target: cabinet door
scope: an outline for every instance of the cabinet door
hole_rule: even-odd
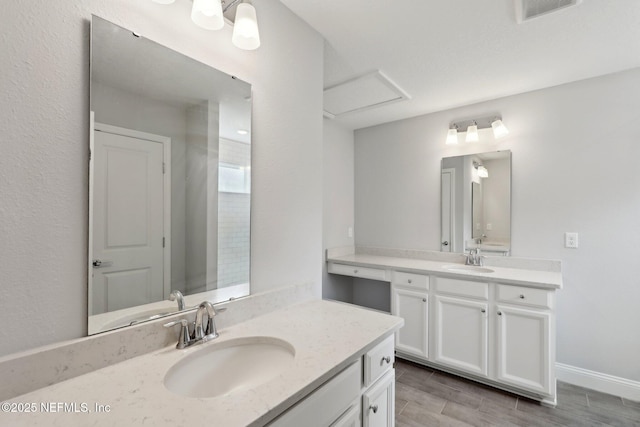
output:
[[[361,410],[360,399],[359,397],[355,403],[334,423],[329,427],[361,427]]]
[[[392,369],[379,380],[363,394],[363,427],[393,427],[395,424],[395,370]]]
[[[502,382],[539,393],[551,394],[552,374],[550,367],[551,359],[550,348],[551,314],[546,311],[497,305],[497,379]]]
[[[404,318],[405,322],[404,326],[396,332],[395,345],[397,350],[415,355],[426,359],[428,356],[428,293],[425,291],[419,291],[406,289],[394,286],[392,297],[392,314]]]
[[[435,347],[435,361],[455,368],[486,377],[488,373],[487,357],[488,344],[488,328],[487,303],[479,301],[437,295],[435,299],[436,303]]]

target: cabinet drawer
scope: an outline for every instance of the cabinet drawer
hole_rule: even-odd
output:
[[[386,270],[368,267],[363,267],[343,264],[329,263],[328,268],[328,272],[331,273],[364,278],[383,281],[388,281],[387,279]]]
[[[463,296],[487,300],[488,298],[488,284],[486,283],[470,281],[440,277],[436,277],[436,288],[437,292]]]
[[[507,285],[497,285],[497,297],[498,301],[506,303],[537,307],[550,309],[553,308],[553,291],[549,290]]]
[[[428,290],[429,288],[429,276],[424,275],[405,272],[397,271],[392,271],[392,283],[396,285],[401,285],[406,287],[410,287],[419,289]]]
[[[366,388],[372,384],[387,371],[392,368],[394,361],[394,335],[391,335],[375,347],[367,352],[364,357],[364,384]]]
[[[306,398],[294,406],[269,425],[271,427],[297,427],[309,424],[309,420],[313,420],[315,425],[329,425],[338,419],[350,406],[355,399],[360,395],[361,385],[362,365],[360,359],[338,374],[312,393]]]

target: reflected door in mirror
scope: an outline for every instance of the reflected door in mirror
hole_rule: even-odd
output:
[[[97,130],[95,134],[94,158],[93,231],[93,314],[122,309],[165,299],[164,258],[164,203],[165,193],[163,172],[164,150],[162,141],[154,141]]]

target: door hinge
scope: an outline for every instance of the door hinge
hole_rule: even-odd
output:
[[[162,247],[165,248],[165,239],[166,241],[165,237],[163,237],[162,242]]]
[[[166,172],[166,163],[163,162],[162,167],[162,173],[165,174]]]

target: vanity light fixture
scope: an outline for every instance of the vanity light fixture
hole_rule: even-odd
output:
[[[232,38],[232,43],[237,47],[244,50],[256,50],[260,45],[260,38],[257,21],[256,11],[254,7],[251,3],[247,2],[246,3],[242,3],[237,6],[236,15]]]
[[[458,144],[458,130],[456,125],[454,124],[452,128],[449,129],[446,141],[447,146],[448,145],[454,145]]]
[[[495,119],[491,124],[492,129],[493,129],[494,136],[497,140],[507,135],[509,132],[506,126],[505,126],[500,118],[495,118]]]
[[[200,27],[209,30],[218,30],[224,28],[224,19],[222,5],[220,0],[194,0],[191,14],[191,18],[194,23]]]
[[[472,124],[467,127],[467,134],[465,140],[465,142],[469,143],[470,142],[478,142],[479,140],[478,129],[477,122],[474,120]]]
[[[450,123],[446,141],[447,145],[457,144],[459,130],[462,129],[462,132],[466,132],[465,141],[469,143],[479,141],[479,130],[492,128],[495,139],[499,139],[507,135],[509,132],[507,128],[504,124],[500,115],[494,114],[492,115],[479,118],[475,118],[453,122]]]
[[[200,27],[209,30],[218,30],[223,28],[225,23],[225,14],[228,10],[237,5],[232,38],[232,43],[237,47],[244,50],[256,50],[260,45],[260,39],[256,11],[250,0],[193,0],[191,16],[192,21]],[[176,0],[151,0],[156,3],[166,5],[174,3]]]
[[[488,170],[482,165],[474,161],[473,163],[473,167],[477,170],[478,177],[483,178],[488,178],[489,174],[488,175]]]

